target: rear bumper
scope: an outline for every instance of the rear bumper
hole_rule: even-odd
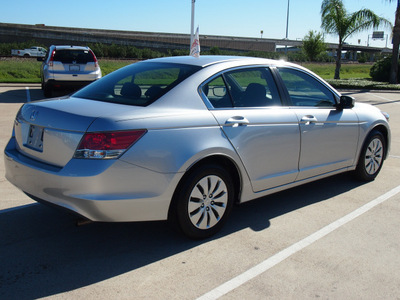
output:
[[[101,78],[102,77],[102,73],[100,69],[94,71],[71,73],[73,72],[53,71],[47,69],[43,70],[42,79],[46,85],[50,85],[55,88],[62,87],[68,88],[69,87],[73,88],[74,87],[82,87]]]
[[[47,83],[47,85],[53,89],[62,88],[73,88],[75,89],[83,87],[93,82],[93,80],[91,81],[64,81],[52,80],[48,80]]]
[[[74,212],[92,221],[113,222],[167,220],[169,206],[175,187],[173,183],[178,180],[178,174],[164,174],[145,169],[117,160],[96,160],[72,159],[62,168],[47,165],[22,155],[16,150],[14,137],[12,138],[6,147],[4,154],[6,174],[6,178],[13,184],[35,200],[41,200]]]

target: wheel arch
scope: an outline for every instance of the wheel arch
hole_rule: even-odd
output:
[[[196,169],[203,165],[212,164],[221,166],[227,169],[230,175],[233,182],[234,188],[234,202],[238,204],[241,190],[242,190],[242,177],[239,168],[233,161],[233,160],[224,155],[218,154],[203,158],[192,165],[190,167],[185,173],[180,180],[174,191],[169,208],[168,215],[168,219],[174,219],[176,200],[176,194],[181,188],[187,177],[191,175]]]
[[[367,137],[373,132],[376,131],[380,132],[383,136],[385,141],[384,158],[385,159],[386,159],[389,152],[390,142],[390,135],[389,131],[387,127],[381,124],[379,124],[371,129],[369,133],[368,132]],[[365,144],[367,139],[368,138],[366,138],[363,143],[363,145]]]

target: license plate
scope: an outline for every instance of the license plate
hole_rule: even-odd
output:
[[[43,152],[43,142],[44,128],[39,126],[31,125],[30,125],[28,137],[26,146],[34,150],[41,152]]]
[[[80,70],[80,66],[78,65],[70,65],[69,68],[70,71],[79,71]]]

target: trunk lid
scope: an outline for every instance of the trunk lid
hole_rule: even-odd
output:
[[[94,121],[99,117],[123,115],[126,111],[126,106],[90,100],[83,100],[75,98],[64,98],[33,102],[25,104],[18,113],[15,121],[14,128],[18,151],[27,156],[42,162],[59,167],[63,167],[72,158],[79,143],[83,135]]]

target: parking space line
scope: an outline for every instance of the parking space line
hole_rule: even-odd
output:
[[[31,100],[29,87],[25,87],[26,91],[27,102],[30,102]]]
[[[197,299],[206,300],[217,299],[223,296],[273,267],[293,255],[300,251],[344,225],[365,213],[380,204],[400,193],[400,185],[399,185],[388,192],[373,200],[341,218],[326,226],[314,233],[287,248],[272,256],[250,269],[226,282],[200,297]]]
[[[31,203],[29,204],[28,204],[20,206],[10,208],[6,209],[0,210],[0,214],[7,213],[21,209],[37,205],[40,203]]]
[[[393,103],[398,104],[400,103],[398,102],[396,102],[393,100],[380,96],[373,93],[368,92],[368,94],[372,95],[373,96],[382,100],[388,101],[389,102],[393,101]]]

